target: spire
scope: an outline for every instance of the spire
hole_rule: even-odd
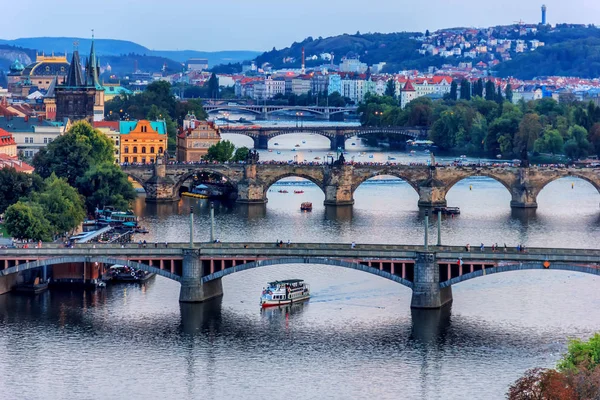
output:
[[[86,65],[86,86],[93,86],[97,89],[100,89],[101,87],[98,76],[99,70],[99,64],[96,56],[95,49],[95,45],[93,33],[92,29],[92,39],[90,52],[87,64]]]
[[[57,76],[55,76],[51,82],[51,84],[50,84],[46,94],[44,97],[48,98],[52,98],[55,97],[55,90],[57,83]]]
[[[69,68],[66,81],[66,86],[75,87],[84,86],[84,80],[82,74],[81,66],[80,61],[78,49],[74,50],[71,62]]]

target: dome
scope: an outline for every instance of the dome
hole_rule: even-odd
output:
[[[11,65],[10,67],[10,71],[13,72],[20,72],[24,70],[25,68],[17,58]]]

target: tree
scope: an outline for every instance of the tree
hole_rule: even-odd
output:
[[[501,105],[503,103],[504,99],[502,93],[501,87],[499,85],[497,88],[497,91],[495,99],[497,103]]]
[[[453,80],[451,84],[449,97],[451,98],[449,99],[456,101],[458,98],[458,91],[457,93],[458,87],[457,86],[456,80]]]
[[[395,98],[396,96],[396,87],[395,80],[396,79],[392,78],[388,80],[387,83],[385,91],[385,96],[389,96]]]
[[[595,123],[591,128],[589,132],[589,141],[593,147],[594,151],[594,155],[595,154],[600,156],[600,123]]]
[[[597,333],[586,341],[575,339],[570,340],[567,351],[557,365],[558,371],[577,371],[579,368],[584,367],[592,371],[600,365],[600,333]]]
[[[65,178],[70,185],[75,186],[77,179],[85,174],[93,165],[104,162],[114,162],[114,147],[112,142],[106,135],[95,129],[86,121],[75,122],[68,132],[58,137],[44,149],[37,153],[33,160],[33,164],[38,174],[44,178],[48,178],[53,172],[58,177]]]
[[[539,138],[542,131],[542,127],[539,116],[537,114],[529,113],[524,116],[519,125],[519,130],[514,138],[514,150],[515,154],[521,154],[522,150],[528,151],[532,151],[534,148],[535,141]]]
[[[569,383],[567,377],[554,370],[537,368],[526,371],[523,377],[516,381],[509,389],[506,397],[510,400],[572,400],[579,399],[574,389]]]
[[[495,101],[496,97],[496,90],[494,82],[490,80],[488,80],[485,84],[485,99],[489,101]]]
[[[473,96],[478,96],[482,98],[483,98],[483,96],[484,86],[482,78],[479,78],[475,83],[473,89]]]
[[[235,152],[233,157],[233,161],[245,161],[248,157],[248,155],[250,151],[247,147],[239,147],[241,148],[237,148]]]
[[[8,207],[5,213],[5,225],[8,232],[12,237],[22,240],[48,241],[52,241],[52,228],[50,223],[44,216],[44,212],[42,208],[39,204],[20,201]]]
[[[587,139],[587,131],[582,127],[578,125],[575,125],[570,128],[568,133],[569,139],[565,142],[564,149],[565,155],[574,160],[587,156],[592,149],[592,147]]]
[[[469,81],[465,79],[464,78],[461,82],[460,93],[460,98],[464,100],[470,100],[471,98],[471,85]]]
[[[43,180],[36,174],[27,174],[18,172],[12,167],[8,168],[4,168],[0,169],[0,213],[4,213],[9,206],[15,203],[20,199],[29,196],[32,191],[39,190],[43,187]]]
[[[234,144],[227,140],[223,140],[209,147],[207,154],[202,159],[209,161],[226,162],[231,160],[235,150]]]
[[[119,167],[112,162],[106,162],[94,166],[83,174],[77,181],[77,183],[80,193],[86,198],[85,203],[88,212],[91,213],[98,207],[111,206],[123,210],[128,208],[131,201],[135,199],[136,194],[129,180]]]
[[[563,150],[564,144],[563,138],[559,131],[555,129],[547,129],[543,134],[541,138],[537,139],[534,143],[534,151],[540,153],[560,154]]]
[[[219,82],[217,77],[215,73],[213,72],[210,77],[206,84],[206,85],[208,89],[209,98],[211,98],[215,99],[219,97]]]
[[[508,102],[512,103],[513,101],[513,93],[511,84],[510,83],[506,85],[505,92],[505,97]]]
[[[68,184],[64,178],[59,178],[53,174],[44,181],[45,187],[43,191],[39,192],[34,192],[31,197],[33,202],[40,205],[44,212],[46,218],[52,226],[52,232],[55,234],[71,231],[80,225],[85,218],[86,214],[84,207],[84,200],[77,190]]]
[[[428,37],[430,36],[430,31],[427,29],[425,33],[425,36]]]

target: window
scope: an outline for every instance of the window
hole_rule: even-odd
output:
[[[141,148],[141,151],[144,155],[146,152],[146,147],[145,146]]]
[[[133,157],[133,162],[136,163],[137,161],[137,157]]]
[[[125,154],[128,154],[129,153],[129,149],[128,146],[125,146],[124,151]]]
[[[143,156],[141,160],[143,160],[141,162],[145,164],[146,162],[146,158],[144,157]]]
[[[129,157],[125,157],[124,160],[124,162],[128,163],[129,161]]]
[[[147,126],[142,126],[141,128],[141,132],[146,133],[147,131]]]
[[[138,152],[137,147],[138,146],[134,146],[133,149],[133,153],[137,153]]]
[[[30,137],[29,139],[29,143],[34,143],[33,138],[34,137]]]
[[[163,152],[163,148],[161,147],[159,147],[159,154],[162,154]]]
[[[44,138],[44,144],[47,144],[48,142],[48,138]]]
[[[154,154],[155,152],[155,148],[154,147],[150,147],[150,153]]]
[[[29,140],[28,139],[30,138],[26,137],[25,138],[25,144],[29,143]]]

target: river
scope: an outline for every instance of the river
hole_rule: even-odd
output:
[[[357,271],[318,265],[281,265],[235,273],[223,279],[224,298],[201,305],[179,305],[178,298],[179,284],[159,277],[143,285],[116,285],[92,293],[51,291],[36,297],[9,294],[0,297],[0,399],[60,399],[71,398],[108,399],[195,399],[199,398],[282,399],[289,397],[347,399],[372,397],[382,399],[503,399],[509,385],[530,367],[552,367],[566,347],[567,337],[585,338],[597,331],[600,318],[600,277],[560,271],[529,271],[490,275],[453,286],[454,303],[440,312],[410,312],[410,290],[393,282]],[[317,186],[292,178],[271,187],[267,206],[239,206],[216,203],[216,236],[223,241],[263,241],[389,243],[423,243],[423,216],[417,209],[418,195],[407,183],[392,178],[367,181],[356,190],[354,207],[324,208],[324,195]],[[547,186],[538,197],[539,208],[534,212],[510,210],[510,194],[502,185],[488,178],[474,178],[457,183],[448,194],[448,205],[461,207],[461,215],[441,221],[443,244],[487,244],[597,248],[600,237],[600,194],[589,184],[580,180],[561,179]],[[189,206],[194,205],[196,241],[209,240],[209,202],[186,198],[177,203],[164,205],[146,204],[141,196],[133,207],[150,233],[139,238],[152,241],[188,241]],[[313,299],[288,310],[260,311],[257,298],[267,280],[301,277],[311,284]],[[308,214],[298,211],[301,201],[313,201],[314,211]],[[426,159],[428,155],[397,153],[398,160]],[[284,138],[296,144],[312,138],[290,137],[276,138],[283,148]],[[435,216],[430,222],[430,241],[436,242]],[[277,156],[265,150],[262,157]],[[304,194],[293,194],[294,189],[304,190]],[[387,152],[374,155],[387,158]],[[277,193],[283,187],[290,193]]]

